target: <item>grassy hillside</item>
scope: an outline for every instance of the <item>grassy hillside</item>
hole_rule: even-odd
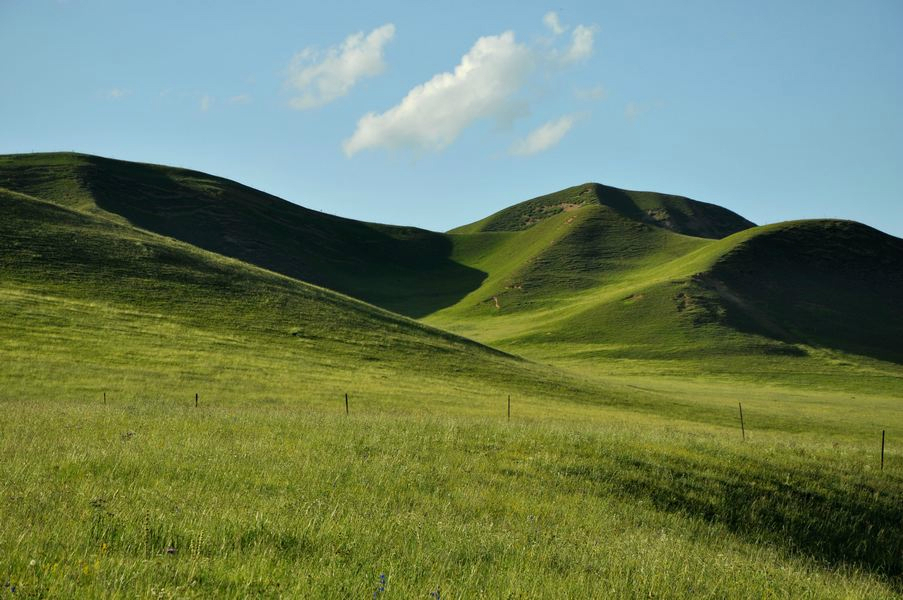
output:
[[[586,206],[601,205],[632,221],[649,224],[689,236],[718,239],[754,226],[752,222],[722,207],[679,196],[650,192],[641,192],[621,189],[594,183],[588,183],[535,198],[507,208],[472,224],[453,229],[450,233],[471,233],[501,231],[523,231],[552,216]]]
[[[602,357],[707,361],[710,366],[739,355],[761,358],[765,363],[817,356],[825,350],[903,364],[903,241],[857,223],[827,220],[786,223],[748,229],[718,241],[690,238],[615,217],[603,207],[589,205],[548,218],[523,232],[462,234],[452,258],[489,273],[484,285],[454,306],[428,317],[427,322],[530,356],[554,360],[582,356],[592,362]]]
[[[854,354],[869,355],[903,365],[903,241],[855,222],[823,220],[787,223],[764,228],[726,253],[697,281],[705,296],[719,296],[726,311],[722,321],[739,330],[765,333],[773,338],[817,347],[834,348]]]
[[[114,160],[80,154],[60,153],[1,156],[0,161],[0,186],[105,218],[111,218],[288,276],[343,292],[372,303],[410,316],[421,316],[453,303],[480,284],[485,274],[450,260],[451,243],[444,235],[410,227],[398,227],[361,222],[316,212],[223,178],[183,169]]]
[[[813,375],[790,369],[779,385],[730,375],[689,376],[652,360],[623,358],[652,352],[633,307],[641,308],[664,349],[682,344],[706,357],[699,332],[719,326],[724,349],[761,338],[765,346],[796,348],[800,343],[750,335],[737,324],[699,320],[701,301],[684,299],[682,311],[659,315],[683,289],[694,298],[709,291],[691,276],[703,272],[743,292],[742,265],[762,252],[757,238],[797,231],[832,240],[804,224],[749,230],[714,243],[627,220],[597,205],[553,216],[524,231],[451,235],[449,260],[486,274],[486,291],[504,290],[506,278],[532,282],[498,309],[466,295],[449,321],[570,367],[567,373],[517,358],[313,285],[132,226],[122,215],[102,209],[77,177],[50,175],[45,163],[23,188],[53,197],[54,202],[0,188],[0,481],[0,594],[16,597],[217,598],[277,597],[470,598],[480,597],[897,598],[903,593],[903,552],[901,375],[880,364],[833,365],[828,386],[811,386]],[[606,307],[624,309],[624,323],[608,343],[599,342],[617,315],[593,315]],[[849,224],[858,248],[883,237]],[[889,431],[885,470],[879,470],[878,446],[882,429]],[[780,369],[736,351],[738,364]],[[893,241],[877,253],[850,261],[896,256]],[[559,279],[558,262],[570,260],[574,280]],[[737,401],[743,401],[746,440],[738,431]],[[350,415],[344,413],[344,392],[350,392]],[[581,238],[590,248],[575,257]]]
[[[337,396],[360,387],[390,389],[421,386],[428,378],[460,380],[489,389],[515,371],[524,375],[516,380],[527,385],[552,386],[561,382],[521,360],[343,296],[109,220],[75,211],[14,192],[0,190],[0,281],[5,397],[39,397],[48,389],[68,389],[79,395],[121,390],[133,397],[150,385],[154,394],[192,396],[202,386],[229,397],[228,384],[237,382],[258,367],[279,377],[261,379],[258,395],[291,393]],[[78,368],[59,368],[74,361]]]
[[[586,184],[524,202],[445,235],[411,228],[364,223],[312,211],[222,178],[186,170],[70,154],[0,156],[0,185],[121,225],[133,225],[306,282],[322,285],[403,314],[524,355],[560,363],[587,358],[587,368],[602,358],[704,360],[711,366],[727,357],[751,356],[771,370],[775,358],[811,358],[825,351],[900,363],[901,255],[899,240],[862,226],[831,221],[758,227],[727,209],[677,196],[621,190],[597,184]]]
[[[632,220],[605,206],[590,204],[548,218],[526,230],[517,232],[487,232],[464,234],[451,234],[454,244],[453,259],[489,273],[483,285],[446,312],[461,314],[510,314],[570,301],[581,293],[613,283],[653,266],[681,257],[704,244],[704,240],[675,234]]]
[[[480,287],[454,305],[426,318],[429,322],[521,353],[561,363],[565,356],[597,363],[599,358],[664,359],[730,363],[735,355],[751,356],[768,370],[777,362],[835,351],[902,364],[903,355],[903,241],[856,223],[827,220],[758,226],[723,208],[678,197],[586,184],[517,204],[475,223],[451,231],[454,260],[489,274]],[[816,361],[824,371],[834,368],[834,359]],[[799,361],[800,370],[811,370],[813,361]]]

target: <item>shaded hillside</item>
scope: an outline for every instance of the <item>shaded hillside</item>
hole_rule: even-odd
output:
[[[115,160],[76,154],[37,154],[0,157],[0,186],[93,214],[116,217],[147,230],[173,238],[301,280],[327,287],[409,316],[421,316],[455,303],[460,297],[479,286],[486,274],[449,260],[452,244],[446,236],[412,227],[399,227],[367,223],[325,214],[302,207],[229,180],[189,170]]]
[[[416,352],[442,348],[446,351],[477,352],[480,360],[501,354],[494,350],[341,295],[162,237],[0,188],[0,283],[6,288],[143,311],[194,326],[271,335],[292,343],[310,339],[325,343],[324,352],[333,345],[353,351],[381,353],[388,346],[395,351],[407,347]]]
[[[719,259],[708,272],[698,276],[699,286],[709,295],[718,296],[725,309],[724,322],[740,330],[755,332],[785,341],[838,349],[903,363],[903,241],[856,222],[831,220],[794,222],[759,228],[757,234],[739,244]]]

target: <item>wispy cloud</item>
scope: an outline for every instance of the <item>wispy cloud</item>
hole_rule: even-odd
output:
[[[559,35],[563,33],[567,30],[561,25],[558,14],[554,11],[550,11],[543,16],[543,23],[551,30],[554,35]]]
[[[116,101],[124,98],[130,95],[132,91],[121,88],[112,88],[105,94],[106,98]]]
[[[514,155],[524,156],[531,155],[547,150],[558,144],[571,129],[578,119],[575,115],[566,115],[554,120],[550,121],[533,130],[524,138],[515,142],[508,151]]]
[[[248,104],[251,100],[251,96],[247,94],[236,95],[227,99],[228,103],[233,104]]]
[[[593,53],[595,37],[598,28],[594,25],[577,24],[571,31],[570,42],[567,48],[563,50],[552,50],[550,54],[553,59],[558,61],[561,65],[566,66],[582,61],[590,57]],[[544,15],[543,22],[548,29],[557,37],[567,32],[569,28],[561,23],[558,14],[553,10]]]
[[[632,120],[638,117],[643,112],[643,108],[637,103],[632,101],[627,103],[624,113],[625,117],[629,120]]]
[[[322,52],[309,47],[294,56],[288,70],[288,84],[299,93],[290,100],[290,105],[299,110],[311,109],[325,105],[347,94],[361,78],[377,76],[386,69],[383,53],[384,46],[395,36],[395,26],[390,23],[375,29],[365,36],[362,31],[348,36],[340,45],[331,47]]]
[[[214,101],[214,98],[209,95],[205,94],[200,99],[199,103],[199,107],[202,112],[207,112],[210,108]]]
[[[600,84],[589,88],[579,88],[574,91],[574,95],[578,100],[589,101],[596,101],[603,100],[607,97],[608,93],[605,87]]]
[[[577,25],[571,33],[571,43],[568,49],[562,58],[564,63],[570,64],[582,61],[592,55],[594,44],[594,39],[596,28],[591,26]]]
[[[647,103],[643,104],[633,101],[628,102],[626,106],[625,105],[624,116],[629,120],[634,120],[645,114],[655,110],[663,108],[666,105],[660,100],[653,103]]]
[[[406,147],[425,150],[440,150],[454,141],[464,128],[479,119],[489,117],[504,119],[517,109],[512,97],[523,85],[534,66],[534,59],[530,50],[524,45],[517,43],[513,32],[508,31],[498,35],[479,38],[470,50],[463,56],[453,72],[439,73],[426,82],[411,89],[399,104],[380,114],[371,112],[361,117],[352,136],[344,142],[343,149],[349,157],[362,150],[375,147],[394,148]]]

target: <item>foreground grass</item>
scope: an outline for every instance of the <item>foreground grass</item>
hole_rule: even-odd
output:
[[[382,573],[387,576],[384,597],[415,598],[441,590],[442,598],[505,597],[724,597],[894,598],[900,589],[903,479],[893,468],[877,473],[869,450],[849,444],[787,443],[767,434],[744,445],[721,430],[596,409],[534,404],[518,405],[515,420],[438,416],[396,400],[372,401],[347,417],[320,400],[254,402],[230,407],[177,405],[170,401],[126,401],[109,397],[107,405],[63,400],[5,401],[0,412],[0,477],[6,483],[0,497],[0,573],[26,597],[114,596],[189,597],[372,597]]]

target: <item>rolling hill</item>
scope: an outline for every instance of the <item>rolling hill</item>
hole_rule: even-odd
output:
[[[741,356],[787,359],[837,353],[902,363],[903,241],[860,224],[827,219],[757,226],[728,209],[678,196],[623,190],[590,182],[520,203],[444,234],[408,227],[365,223],[313,211],[228,180],[188,170],[73,154],[37,154],[0,157],[0,187],[31,195],[109,222],[145,230],[341,293],[514,353],[551,362],[583,362],[589,369],[604,359],[697,360],[711,362]]]
[[[74,209],[135,226],[284,275],[345,293],[401,314],[418,317],[453,304],[464,293],[477,287],[486,275],[450,260],[451,244],[446,236],[412,227],[400,227],[360,222],[310,210],[229,180],[189,170],[66,153],[0,156],[0,187],[27,194]]]
[[[901,363],[903,358],[903,241],[858,223],[833,220],[790,222],[758,227],[728,211],[669,196],[623,192],[588,183],[511,207],[486,219],[451,231],[455,249],[452,259],[489,274],[482,286],[454,305],[426,318],[428,322],[526,355],[556,360],[567,354],[589,359],[706,357],[708,361],[735,354],[805,356],[811,348],[829,349]],[[687,217],[650,218],[649,214],[663,215],[667,211]]]
[[[254,388],[261,397],[341,397],[342,392],[367,389],[370,394],[399,394],[432,388],[438,394],[453,381],[456,394],[502,386],[507,393],[534,388],[548,393],[581,385],[557,373],[468,340],[333,292],[136,228],[98,213],[84,212],[0,188],[0,355],[5,399],[59,395],[61,388],[79,396],[95,396],[102,390],[121,395],[190,396],[199,390],[215,391],[221,401]]]
[[[856,222],[821,220],[755,226],[728,211],[677,197],[621,191],[590,183],[527,202],[447,234],[351,221],[307,210],[224,179],[184,170],[66,154],[0,156],[0,478],[0,521],[0,567],[8,593],[28,597],[370,597],[383,587],[404,597],[624,597],[733,597],[897,598],[903,588],[900,429],[900,241]],[[888,431],[887,466],[877,444]],[[419,322],[387,310],[388,306],[423,318]]]
[[[626,190],[594,183],[587,183],[542,196],[511,206],[472,224],[453,229],[450,233],[472,233],[498,231],[523,231],[553,215],[589,205],[601,205],[632,221],[650,224],[689,236],[718,239],[756,225],[735,213],[717,205],[701,202],[680,196],[657,193]]]

